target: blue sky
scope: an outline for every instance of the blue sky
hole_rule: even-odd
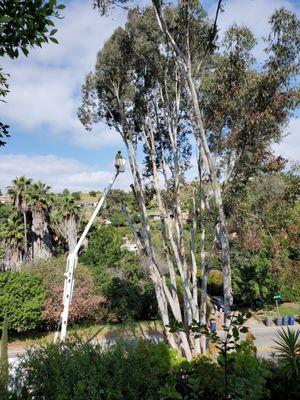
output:
[[[21,57],[17,60],[5,59],[2,63],[4,70],[10,74],[11,93],[7,96],[7,104],[0,103],[0,118],[10,125],[11,138],[5,148],[0,149],[0,188],[4,189],[14,177],[24,174],[44,181],[51,185],[56,192],[68,187],[72,190],[80,190],[103,189],[112,172],[114,153],[119,149],[123,149],[122,143],[118,135],[103,124],[97,125],[92,132],[86,132],[79,122],[76,115],[77,109],[80,104],[80,95],[81,85],[86,74],[93,69],[97,52],[117,26],[124,24],[127,12],[117,9],[108,17],[102,17],[91,7],[91,1],[83,0],[62,1],[67,5],[63,19],[57,22],[59,45],[52,44],[46,45],[41,49],[32,50],[29,57]],[[219,22],[221,31],[234,22],[245,24],[253,30],[258,40],[256,55],[259,61],[263,56],[263,42],[261,38],[269,33],[267,21],[274,9],[283,6],[300,13],[300,0],[225,0],[225,12],[221,14]],[[299,119],[293,119],[287,129],[290,134],[275,150],[292,160],[296,160],[299,153],[300,141],[298,133],[300,126]],[[127,189],[130,182],[130,174],[126,173],[117,183],[119,187]],[[213,16],[216,0],[205,0],[204,4]]]

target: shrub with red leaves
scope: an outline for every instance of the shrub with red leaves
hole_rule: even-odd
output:
[[[93,278],[89,270],[83,265],[79,264],[76,269],[75,274],[75,283],[72,301],[70,308],[69,319],[69,324],[80,323],[100,322],[103,318],[106,301],[105,297],[100,295],[96,292]],[[62,300],[63,296],[64,276],[66,261],[66,257],[58,257],[32,264],[27,268],[41,278],[47,290],[46,298],[43,309],[43,313],[47,329],[51,329],[56,328],[63,308]]]
[[[107,300],[102,296],[95,293],[93,281],[91,276],[87,275],[82,279],[75,281],[75,284],[72,301],[69,312],[69,323],[72,324],[77,323],[100,322],[103,318],[103,307]],[[56,326],[63,308],[62,302],[63,290],[63,282],[61,283],[54,283],[49,289],[49,293],[44,305],[43,314],[44,315],[47,328],[52,328]]]

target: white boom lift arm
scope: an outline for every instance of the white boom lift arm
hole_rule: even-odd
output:
[[[73,251],[68,255],[67,260],[67,264],[66,268],[64,285],[63,302],[63,311],[60,318],[60,341],[65,341],[67,334],[67,327],[68,321],[69,309],[72,299],[74,284],[74,273],[77,265],[78,257],[78,253],[93,223],[98,214],[114,183],[120,172],[125,172],[125,159],[121,156],[119,151],[119,156],[117,155],[115,164],[116,170],[110,182],[96,206],[96,207],[89,221],[84,230]],[[56,342],[59,334],[59,329],[55,335],[54,342]]]

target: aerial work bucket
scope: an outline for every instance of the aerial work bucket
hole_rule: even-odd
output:
[[[125,172],[125,158],[122,156],[121,151],[117,151],[119,152],[116,155],[115,162],[115,166],[118,172]]]

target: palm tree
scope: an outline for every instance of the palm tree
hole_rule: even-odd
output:
[[[17,213],[13,213],[1,226],[0,235],[0,239],[4,242],[5,246],[5,256],[4,265],[5,269],[13,269],[17,267],[22,263],[22,252],[23,254],[22,244],[24,237],[24,229],[22,221]]]
[[[39,181],[32,185],[28,193],[27,200],[32,216],[32,259],[46,259],[52,256],[52,245],[51,238],[48,227],[50,213],[53,202],[53,195],[50,191],[51,187]]]
[[[28,233],[27,218],[28,209],[27,196],[32,184],[32,179],[21,176],[12,180],[13,186],[9,187],[8,194],[12,197],[15,208],[19,212],[23,215],[24,229],[24,241],[25,257],[28,258],[28,248],[27,231]]]
[[[277,333],[277,339],[273,341],[278,345],[273,347],[278,352],[278,356],[279,360],[282,365],[283,371],[288,379],[289,380],[294,380],[298,381],[300,377],[300,330],[294,331],[289,328],[286,331],[283,329]]]
[[[74,196],[69,194],[63,194],[62,196],[58,197],[58,201],[56,207],[56,211],[55,216],[60,226],[61,230],[63,236],[67,242],[69,251],[73,250],[76,244],[77,240],[77,224],[80,214],[80,207]]]

